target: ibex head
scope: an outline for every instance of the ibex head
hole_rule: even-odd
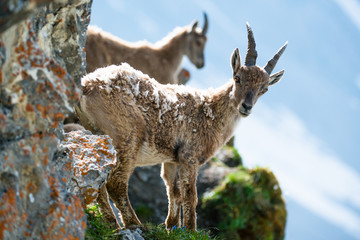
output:
[[[185,52],[190,61],[198,68],[202,68],[204,65],[204,49],[207,38],[206,35],[208,27],[208,21],[206,13],[204,13],[204,24],[203,28],[199,31],[197,27],[199,21],[195,21],[192,26],[187,36],[186,43],[186,48]]]
[[[231,64],[233,71],[233,80],[235,81],[233,95],[237,109],[238,109],[241,116],[245,117],[249,115],[258,98],[266,92],[269,86],[278,82],[282,77],[284,73],[284,70],[271,75],[271,73],[280,57],[284,51],[287,45],[287,42],[283,45],[275,55],[263,68],[256,65],[257,52],[255,48],[256,46],[252,30],[247,22],[248,42],[248,48],[245,60],[245,63],[242,67],[238,48],[235,49],[231,57]]]

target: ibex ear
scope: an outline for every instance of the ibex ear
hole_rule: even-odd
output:
[[[272,85],[278,82],[279,82],[282,77],[284,73],[284,70],[282,70],[278,72],[273,74],[269,77],[269,85]]]
[[[231,57],[231,65],[233,70],[233,74],[235,74],[237,72],[241,65],[241,61],[239,52],[238,48],[236,48],[233,53]]]
[[[198,21],[195,21],[192,26],[191,31],[191,32],[195,32],[196,29],[198,24]]]

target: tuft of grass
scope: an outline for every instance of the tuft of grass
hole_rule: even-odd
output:
[[[146,223],[141,228],[143,232],[142,235],[145,240],[209,240],[214,239],[221,240],[218,238],[210,238],[210,231],[207,232],[203,230],[201,231],[191,231],[186,229],[186,227],[180,228],[174,227],[171,231],[167,231],[163,224],[157,225],[153,225],[150,223]],[[87,216],[87,228],[85,234],[85,239],[88,240],[113,240],[117,239],[119,240],[123,239],[119,233],[119,230],[114,228],[104,220],[102,215],[99,210],[99,205],[90,205],[85,208],[85,212]]]
[[[187,230],[186,227],[179,228],[175,227],[170,231],[169,231],[165,228],[163,224],[155,226],[154,226],[150,224],[145,224],[144,229],[144,233],[143,237],[147,240],[209,240],[214,239],[221,240],[218,238],[212,238],[209,231],[202,230],[200,231],[195,231]]]
[[[85,239],[88,240],[109,239],[119,239],[113,234],[118,231],[115,229],[103,219],[103,217],[99,210],[99,206],[97,205],[89,205],[84,209],[87,217],[87,228],[85,234]]]

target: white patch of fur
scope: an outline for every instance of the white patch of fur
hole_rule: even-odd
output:
[[[136,82],[138,83],[134,86],[133,87],[134,92],[135,96],[138,96],[140,92],[139,87],[140,82]]]
[[[150,147],[148,143],[147,142],[143,142],[142,147],[141,145],[140,150],[138,155],[138,159],[136,163],[136,166],[138,166],[153,165],[158,164],[164,162],[168,162],[173,161],[173,158],[170,157],[161,153],[159,153],[155,147]]]
[[[149,92],[147,89],[146,91],[141,94],[145,97],[147,97],[149,93]]]
[[[203,110],[206,116],[212,119],[213,121],[215,118],[215,117],[211,108],[209,104],[210,103],[206,103],[204,104],[204,108]]]
[[[101,68],[99,68],[93,72],[88,74],[81,78],[81,85],[83,86],[91,84],[91,81],[101,81],[108,85],[111,85],[113,79],[116,79],[119,73],[118,68],[118,66],[114,65],[112,65],[107,67]]]
[[[157,107],[158,107],[160,106],[159,101],[159,89],[154,86],[153,87],[153,92],[154,100],[155,102]]]

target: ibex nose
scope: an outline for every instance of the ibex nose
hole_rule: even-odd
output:
[[[242,106],[246,111],[248,111],[252,109],[252,105],[248,105],[248,103],[244,102],[243,101]]]
[[[252,90],[250,90],[247,94],[243,103],[242,102],[242,107],[246,110],[248,111],[252,109],[253,105],[253,100],[254,94]]]
[[[198,69],[203,68],[205,64],[204,61],[205,60],[202,60],[197,62],[196,66]]]

